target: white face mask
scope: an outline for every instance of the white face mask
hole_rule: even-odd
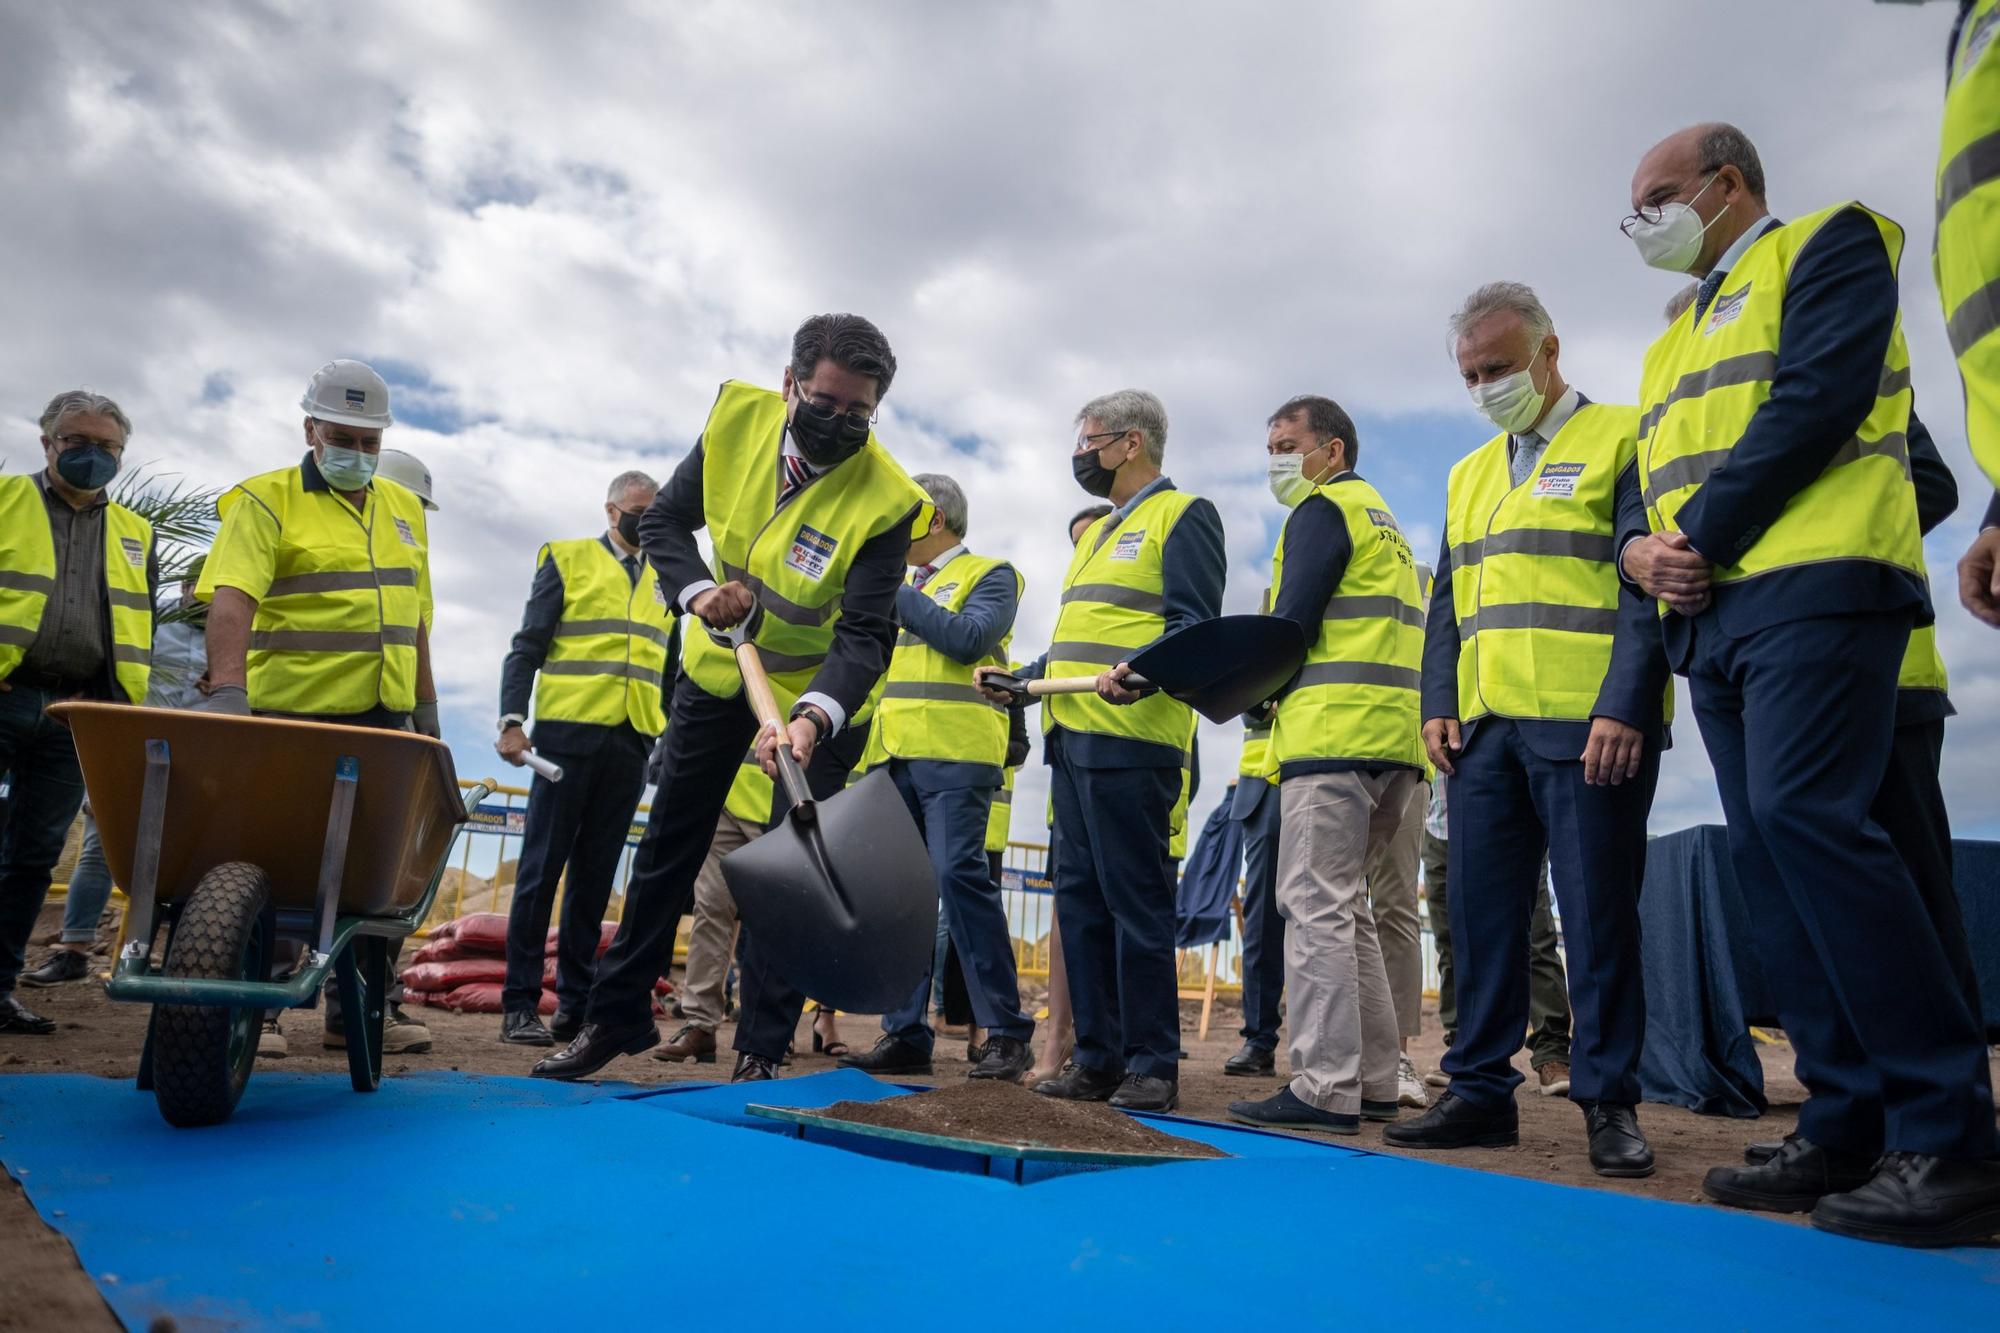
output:
[[[1686,273],[1697,259],[1705,232],[1727,212],[1727,205],[1709,223],[1703,223],[1690,201],[1686,203],[1676,201],[1660,206],[1661,218],[1657,223],[1650,223],[1642,218],[1633,219],[1628,233],[1644,262],[1650,266],[1671,272]],[[1699,199],[1716,177],[1712,174],[1693,198]]]
[[[1509,434],[1519,434],[1529,429],[1541,416],[1546,402],[1546,393],[1535,388],[1532,372],[1535,361],[1539,356],[1539,348],[1525,368],[1494,382],[1469,386],[1469,392],[1477,409],[1498,429]]]
[[[1273,454],[1267,461],[1267,483],[1274,498],[1287,509],[1295,507],[1316,490],[1316,483],[1303,475],[1305,454]]]

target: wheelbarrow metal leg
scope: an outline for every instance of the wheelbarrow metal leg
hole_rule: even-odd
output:
[[[379,1083],[382,1028],[379,1016],[380,1000],[375,997],[367,975],[373,968],[364,969],[362,952],[372,941],[365,937],[354,937],[336,960],[335,969],[342,1009],[351,1084],[356,1091],[373,1092]],[[369,1006],[377,1006],[377,1016],[370,1020]]]
[[[336,762],[331,802],[315,900],[315,950],[323,959],[331,951],[358,779],[358,759],[344,755]]]
[[[144,1092],[154,1091],[153,1067],[154,1036],[157,1014],[157,1006],[149,1009],[147,1025],[136,1082],[137,1090]]]
[[[171,754],[166,740],[152,739],[145,743],[146,769],[135,841],[132,882],[127,888],[126,943],[113,968],[119,974],[143,975],[148,969],[154,931],[160,849],[164,832]]]

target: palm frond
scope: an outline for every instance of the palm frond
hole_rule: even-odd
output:
[[[154,529],[162,586],[180,581],[195,558],[204,553],[212,543],[218,524],[216,504],[223,488],[198,486],[175,474],[157,471],[154,464],[148,463],[121,474],[111,488],[112,499],[149,521]]]

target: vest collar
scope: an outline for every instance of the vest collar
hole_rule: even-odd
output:
[[[1710,275],[1718,281],[1734,267],[1753,244],[1774,229],[1784,224],[1776,217],[1768,215],[1741,234],[1718,260]]]

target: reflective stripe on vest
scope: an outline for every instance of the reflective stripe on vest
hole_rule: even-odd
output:
[[[253,619],[247,658],[249,703],[256,710],[331,716],[358,714],[378,707],[403,714],[416,704],[416,644],[427,607],[427,529],[424,511],[414,493],[389,481],[370,483],[360,511],[332,491],[306,491],[301,467],[290,467],[245,480],[218,500],[221,528],[202,574],[199,595],[210,600],[215,587],[264,588]]]
[[[1964,390],[1968,441],[1972,454],[1993,486],[2000,487],[2000,0],[1977,0],[1965,17],[1953,52],[1943,114],[1936,184],[1936,237],[1933,255],[1934,274]]]
[[[1617,479],[1634,460],[1640,415],[1637,408],[1588,403],[1579,406],[1550,440],[1534,472],[1516,486],[1511,477],[1508,434],[1497,435],[1454,465],[1448,480],[1446,540],[1451,552],[1451,598],[1461,644],[1457,665],[1457,717],[1464,722],[1492,713],[1523,719],[1588,720],[1610,666],[1622,587],[1614,563]]]
[[[0,681],[11,675],[35,639],[47,601],[56,589],[56,556],[46,497],[32,475],[0,475]],[[113,501],[104,507],[103,579],[109,619],[112,674],[120,691],[134,704],[144,701],[151,672],[154,606],[147,578],[153,547],[153,529],[146,519]]]
[[[1064,581],[1057,623],[1046,659],[1046,676],[1053,678],[1096,674],[1127,659],[1165,632],[1162,561],[1165,542],[1196,496],[1165,487],[1149,495],[1119,522],[1115,513],[1096,520],[1075,546]],[[1112,706],[1094,694],[1049,696],[1042,702],[1044,731],[1059,725],[1071,731],[1129,738],[1184,751],[1192,732],[1192,713],[1187,705],[1157,692],[1127,706]]]
[[[1423,769],[1419,692],[1423,634],[1422,596],[1413,555],[1385,501],[1369,483],[1351,476],[1320,486],[1315,493],[1335,505],[1347,527],[1352,554],[1295,684],[1279,702],[1271,737],[1277,765],[1323,759],[1376,760]],[[1285,552],[1282,534],[1273,558],[1272,600],[1282,598]]]
[[[1788,277],[1797,254],[1828,219],[1847,209],[1857,209],[1879,228],[1893,269],[1901,251],[1903,231],[1892,222],[1856,204],[1845,204],[1767,230],[1726,274],[1716,295],[1699,320],[1692,306],[1649,348],[1642,377],[1638,453],[1641,486],[1652,531],[1678,531],[1676,514],[1713,470],[1723,466],[1770,391]],[[1713,579],[1724,586],[1776,570],[1836,559],[1861,559],[1887,564],[1921,577],[1924,569],[1905,439],[1911,408],[1907,351],[1899,323],[1884,356],[1875,405],[1855,435],[1816,479],[1792,499],[1737,563],[1717,566]]]
[[[1008,735],[1008,710],[989,702],[972,684],[975,665],[1007,666],[1011,628],[991,656],[970,667],[941,652],[907,629],[900,632],[883,686],[882,702],[875,723],[886,754],[894,758],[974,763],[1004,767]],[[930,575],[921,593],[948,612],[961,613],[973,589],[988,577],[1011,577],[1018,595],[1024,584],[1018,572],[999,558],[961,553]]]
[[[861,547],[917,509],[912,539],[929,530],[929,500],[871,435],[858,453],[814,477],[777,507],[786,404],[778,393],[730,380],[722,386],[702,434],[704,517],[714,554],[712,572],[717,581],[741,581],[753,591],[762,610],[754,636],[781,710],[788,712],[808,685],[832,644],[848,570]],[[684,667],[696,684],[716,697],[732,697],[742,689],[733,653],[702,632],[684,635]]]
[[[552,542],[542,547],[537,563],[553,560],[564,585],[564,605],[535,689],[535,719],[615,726],[628,723],[645,736],[657,736],[665,727],[662,686],[675,617],[665,608],[654,569],[642,559],[636,584],[629,578],[622,562],[599,537]]]

